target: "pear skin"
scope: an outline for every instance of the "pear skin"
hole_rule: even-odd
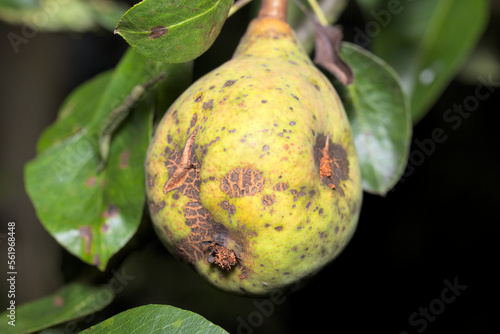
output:
[[[267,295],[277,289],[283,289],[317,272],[336,257],[345,248],[355,231],[362,202],[360,169],[349,123],[340,99],[330,82],[314,65],[301,46],[289,25],[275,18],[257,18],[251,22],[232,59],[199,79],[174,102],[160,122],[148,150],[146,165],[146,183],[148,204],[155,230],[162,241],[171,252],[190,265],[211,284],[226,291],[250,295]]]

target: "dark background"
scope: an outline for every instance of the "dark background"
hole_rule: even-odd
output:
[[[403,331],[433,333],[497,333],[499,325],[498,250],[499,151],[498,147],[500,86],[492,87],[495,91],[455,129],[442,118],[446,110],[474,95],[479,84],[460,75],[448,86],[427,116],[415,126],[409,164],[406,175],[386,197],[365,194],[358,230],[351,242],[341,256],[310,281],[301,283],[299,290],[280,299],[277,305],[269,301],[231,296],[213,289],[192,271],[174,260],[158,241],[146,216],[137,237],[110,264],[132,276],[111,306],[91,319],[82,319],[72,327],[82,329],[126,309],[149,303],[168,304],[197,312],[232,333],[298,333],[307,332],[364,333],[399,333]],[[16,303],[20,304],[50,294],[63,284],[76,279],[104,281],[111,276],[102,275],[62,249],[43,228],[24,189],[23,165],[35,156],[35,144],[43,129],[54,121],[59,105],[72,89],[98,73],[116,65],[126,48],[126,43],[118,36],[105,31],[85,34],[55,33],[35,35],[16,55],[5,37],[11,31],[20,34],[21,28],[0,23],[0,200],[0,233],[6,233],[7,222],[16,221],[18,269]],[[250,10],[244,9],[229,20],[213,47],[195,63],[195,78],[229,59],[245,29]],[[499,7],[496,2],[491,8],[490,22],[480,44],[499,55]],[[352,3],[340,19],[345,31],[364,22],[358,8]],[[446,140],[425,152],[415,141],[428,142],[437,127],[445,133]],[[412,314],[430,306],[437,308],[438,315],[424,325],[423,316],[417,315],[413,324],[408,321]],[[456,297],[450,304],[441,302],[443,290],[453,283],[461,285]],[[0,255],[1,291],[5,291],[6,256]],[[6,254],[5,238],[0,238],[1,254]],[[493,76],[494,81],[500,81],[500,73],[482,73]],[[0,292],[1,305],[6,305],[6,293]],[[446,299],[453,296],[451,290],[443,293]]]

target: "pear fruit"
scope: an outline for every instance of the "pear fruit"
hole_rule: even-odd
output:
[[[173,103],[159,124],[147,154],[146,169],[147,200],[155,230],[169,251],[192,266],[203,277],[218,288],[235,293],[251,295],[266,295],[277,289],[283,291],[317,272],[339,254],[349,242],[356,228],[362,200],[360,169],[349,123],[339,97],[329,81],[314,65],[301,46],[289,25],[275,18],[259,17],[251,22],[232,59],[199,79]]]

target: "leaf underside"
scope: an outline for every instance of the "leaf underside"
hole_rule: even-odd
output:
[[[356,148],[359,156],[362,175],[363,189],[368,192],[383,195],[394,186],[404,172],[411,138],[411,118],[406,96],[403,91],[397,75],[391,67],[371,53],[353,44],[343,42],[341,48],[341,55],[354,71],[355,79],[353,83],[347,87],[336,85],[345,107],[352,129]]]

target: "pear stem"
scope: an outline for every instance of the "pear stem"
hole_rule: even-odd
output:
[[[261,8],[258,15],[259,18],[263,18],[265,17],[270,18],[274,18],[286,22],[287,16],[287,10],[288,0],[262,0]]]

